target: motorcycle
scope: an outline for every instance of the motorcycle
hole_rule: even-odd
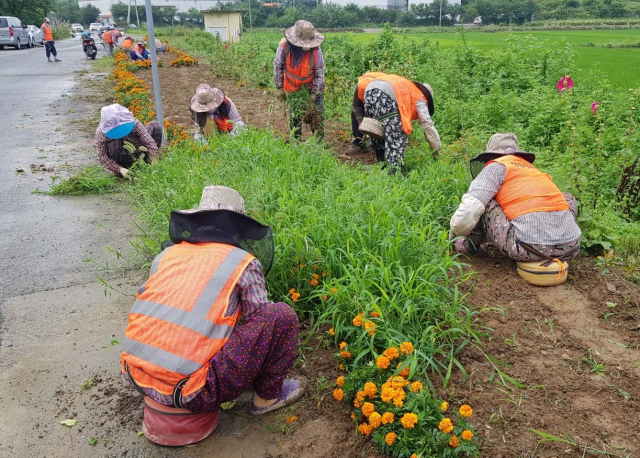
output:
[[[91,57],[90,58],[95,60],[97,53],[97,48],[95,44],[95,42],[93,38],[83,38],[83,50],[87,57]]]

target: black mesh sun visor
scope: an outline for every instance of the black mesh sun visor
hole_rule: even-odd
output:
[[[247,216],[230,210],[202,210],[200,211],[173,211],[171,215],[169,231],[171,239],[175,244],[185,241],[191,243],[223,243],[241,248],[255,256],[262,265],[265,277],[271,269],[274,257],[274,246],[273,235],[270,227],[262,224]]]

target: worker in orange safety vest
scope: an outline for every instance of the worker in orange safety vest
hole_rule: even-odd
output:
[[[431,117],[434,113],[433,90],[429,84],[409,80],[401,76],[379,72],[368,72],[360,77],[354,92],[352,107],[352,127],[354,138],[354,152],[364,147],[364,138],[360,129],[364,119],[366,126],[374,123],[377,128],[376,135],[369,133],[374,151],[379,162],[385,161],[394,171],[404,166],[404,151],[408,143],[408,138],[412,131],[412,121],[419,120],[430,149],[438,152],[441,146],[440,138]]]
[[[57,56],[57,52],[50,23],[50,19],[46,16],[43,23],[41,27],[43,34],[43,39],[45,43],[45,50],[47,58],[49,62],[61,62],[61,61]],[[54,60],[52,61],[51,56],[53,54]]]
[[[287,29],[277,49],[274,61],[274,82],[280,98],[283,102],[287,100],[287,94],[292,94],[301,90],[309,91],[309,104],[315,104],[317,112],[309,116],[308,104],[289,104],[289,126],[294,136],[299,139],[301,136],[302,122],[309,124],[312,131],[318,139],[322,139],[324,135],[324,60],[320,45],[324,41],[324,37],[318,32],[310,22],[302,20],[297,20],[295,25]]]
[[[518,262],[530,262],[548,260],[568,260],[579,254],[581,231],[577,224],[577,201],[571,194],[561,192],[549,175],[540,171],[533,165],[535,154],[521,150],[516,135],[512,133],[497,133],[492,136],[487,145],[486,150],[471,160],[471,173],[474,178],[467,192],[463,195],[459,206],[451,219],[451,238],[455,238],[454,247],[456,251],[470,255],[476,254],[486,239],[505,255]]]
[[[197,210],[174,211],[171,216],[170,233],[174,245],[167,247],[152,263],[149,278],[136,294],[136,300],[131,310],[123,344],[121,364],[123,374],[145,398],[145,432],[155,430],[147,435],[152,441],[169,445],[184,445],[202,437],[201,432],[187,431],[194,420],[187,413],[201,414],[216,413],[221,404],[234,400],[246,390],[254,390],[251,414],[261,415],[300,400],[304,392],[304,381],[286,377],[297,358],[299,324],[296,314],[288,304],[268,302],[263,266],[267,273],[273,259],[273,237],[270,229],[244,214],[244,199],[235,190],[221,186],[206,186]],[[261,258],[245,250],[244,246],[251,246]],[[171,409],[180,414],[171,416]]]

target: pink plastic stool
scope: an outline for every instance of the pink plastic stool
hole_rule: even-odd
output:
[[[166,446],[184,446],[198,442],[206,438],[213,433],[217,426],[219,418],[217,412],[213,413],[196,414],[184,409],[169,407],[159,403],[149,397],[144,397],[144,410],[143,431],[146,438],[152,442]]]

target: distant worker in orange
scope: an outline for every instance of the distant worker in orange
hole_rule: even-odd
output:
[[[123,39],[122,46],[123,51],[128,52],[132,49],[134,45],[134,41],[132,37],[130,36],[128,36]]]
[[[109,48],[109,54],[111,55],[113,54],[114,46],[117,46],[118,40],[122,35],[120,31],[114,30],[106,30],[102,36],[103,42],[107,44]]]
[[[275,88],[278,89],[279,97],[283,102],[287,100],[287,95],[306,88],[310,94],[310,103],[317,106],[317,117],[311,126],[317,138],[322,139],[324,135],[324,60],[320,45],[324,41],[324,37],[318,32],[310,22],[298,19],[293,27],[287,29],[277,49],[273,67]],[[305,115],[306,103],[301,106],[290,106],[289,114],[290,118],[290,128],[296,138],[300,139],[303,119]]]
[[[471,160],[471,173],[474,178],[467,192],[462,197],[461,203],[451,219],[451,237],[459,237],[453,245],[458,252],[474,255],[487,239],[506,256],[521,263],[540,261],[554,261],[559,264],[576,256],[580,248],[581,231],[577,224],[577,201],[571,194],[561,192],[549,176],[532,165],[535,159],[535,154],[520,150],[516,135],[512,133],[497,133],[490,138],[485,151]]]
[[[45,43],[45,50],[47,58],[49,62],[62,62],[57,56],[57,51],[55,45],[49,18],[45,16],[44,22],[41,27],[43,34],[43,39]],[[54,56],[54,60],[50,59],[52,54]]]
[[[146,47],[146,42],[140,41],[134,45],[130,51],[130,56],[132,61],[143,60],[149,60],[149,53]]]
[[[381,162],[386,161],[394,171],[404,166],[404,151],[413,128],[412,121],[419,120],[430,149],[438,152],[441,146],[440,138],[431,117],[434,113],[433,90],[429,84],[409,80],[401,76],[379,72],[368,72],[360,77],[354,92],[352,108],[352,128],[355,139],[354,144],[357,148],[363,140],[363,134],[367,134],[371,137],[377,160]]]
[[[168,247],[153,260],[148,280],[138,291],[128,318],[121,358],[122,373],[145,398],[143,431],[149,440],[164,445],[187,445],[204,439],[216,429],[220,405],[235,400],[245,391],[254,391],[250,413],[259,416],[294,403],[304,395],[305,383],[302,379],[287,377],[297,359],[299,322],[295,311],[285,302],[274,303],[268,300],[265,277],[272,264],[274,248],[271,229],[246,215],[244,200],[236,190],[222,186],[206,186],[197,210],[172,211],[168,232],[174,245]]]

